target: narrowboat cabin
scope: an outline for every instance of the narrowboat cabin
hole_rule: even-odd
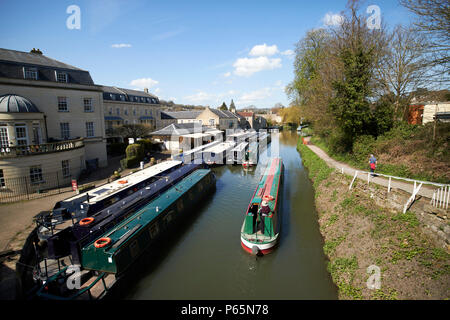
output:
[[[234,164],[242,164],[245,160],[245,155],[247,151],[248,147],[248,142],[241,142],[235,147],[231,150],[231,158],[232,156],[231,162]]]
[[[281,197],[280,193],[282,189],[281,185],[283,180],[283,173],[284,169],[282,159],[280,158],[273,158],[269,163],[261,178],[259,183],[250,201],[250,203],[245,214],[244,221],[241,228],[241,245],[244,250],[255,255],[267,254],[273,250],[277,244],[279,240],[281,222],[280,209],[279,211]]]
[[[235,147],[235,143],[232,141],[225,141],[204,150],[203,153],[203,159],[205,163],[211,166],[214,165],[222,165],[227,163],[227,160],[230,160],[229,154],[230,154],[232,149]]]
[[[246,153],[244,162],[242,164],[244,168],[248,168],[257,165],[259,160],[259,146],[258,142],[250,142],[249,145],[248,149]]]

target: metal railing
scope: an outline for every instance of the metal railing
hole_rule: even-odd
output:
[[[76,149],[84,146],[83,137],[78,139],[61,141],[49,143],[33,145],[14,146],[8,147],[0,147],[0,157],[11,157],[26,156],[56,152],[65,151]]]

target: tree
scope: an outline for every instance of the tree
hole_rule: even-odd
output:
[[[450,4],[448,0],[400,0],[400,3],[409,10],[416,14],[417,19],[414,23],[414,29],[428,39],[430,43],[427,49],[427,63],[433,70],[434,81],[437,81],[448,84],[449,79],[450,59],[449,55],[450,49]]]
[[[136,139],[138,138],[142,138],[149,135],[152,131],[152,127],[150,125],[144,124],[124,124],[113,129],[114,134],[121,136],[123,138],[132,138]]]
[[[356,138],[361,135],[374,134],[373,125],[374,120],[371,108],[371,99],[373,95],[374,78],[373,74],[375,67],[384,51],[384,44],[383,33],[378,30],[374,31],[367,28],[365,24],[365,19],[357,13],[358,9],[358,1],[349,1],[349,16],[345,16],[342,23],[334,32],[334,49],[337,57],[342,67],[341,79],[333,81],[333,97],[330,102],[330,109],[339,127],[338,138],[334,141],[345,151],[350,151]]]
[[[225,103],[224,101],[223,104],[217,109],[227,111],[228,109],[226,104]]]
[[[391,103],[394,105],[393,116],[397,119],[406,119],[411,98],[413,98],[408,93],[414,91],[426,83],[426,73],[429,69],[426,64],[425,53],[427,46],[427,42],[425,38],[410,28],[405,28],[398,25],[389,36],[388,39],[385,53],[381,58],[375,69],[375,76],[382,96],[387,97],[392,97]]]
[[[290,106],[292,107],[281,109],[280,111],[280,115],[282,118],[283,123],[297,125],[297,127],[300,123],[301,117],[300,107],[296,106]]]

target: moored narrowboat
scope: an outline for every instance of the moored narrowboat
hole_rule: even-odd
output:
[[[245,215],[243,224],[241,228],[241,245],[245,251],[257,255],[270,253],[278,243],[281,224],[281,218],[279,210],[280,204],[280,195],[284,169],[283,163],[281,158],[272,158],[269,163],[253,195]]]
[[[211,191],[215,188],[215,177],[211,169],[198,169],[187,176],[158,197],[147,204],[127,219],[123,221],[107,232],[97,237],[95,241],[88,243],[82,250],[81,269],[78,289],[67,290],[65,283],[72,275],[65,269],[49,279],[37,292],[37,296],[46,299],[83,299],[87,298],[100,299],[105,297],[127,275],[127,271],[138,259],[146,254],[148,250],[157,245],[159,238],[169,233],[172,226],[181,218],[192,212],[192,208]],[[58,282],[63,284],[58,286]]]

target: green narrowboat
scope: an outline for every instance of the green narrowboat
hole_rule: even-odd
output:
[[[118,225],[95,241],[82,249],[82,267],[85,269],[117,274],[123,273],[151,244],[155,242],[160,234],[166,232],[174,220],[188,211],[210,190],[215,186],[215,179],[214,175],[210,169],[199,169],[188,176],[180,182],[144,207],[138,211],[131,217]]]
[[[257,255],[266,254],[272,251],[278,242],[279,238],[281,223],[281,218],[279,210],[280,204],[280,194],[284,168],[283,163],[281,158],[271,158],[253,195],[245,215],[244,221],[241,230],[241,245],[245,251]]]

